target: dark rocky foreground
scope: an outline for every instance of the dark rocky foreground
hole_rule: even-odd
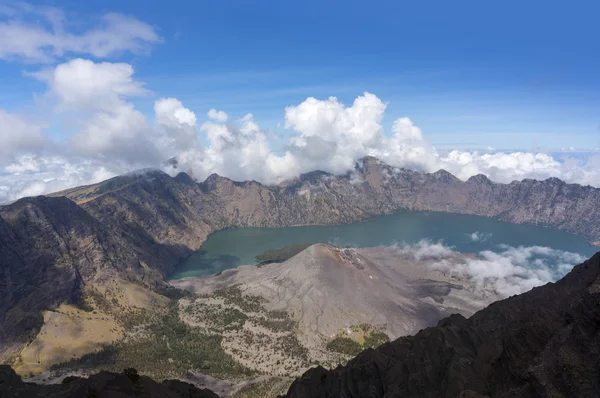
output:
[[[589,260],[577,266],[560,281],[536,288],[526,293],[496,302],[467,319],[459,315],[453,315],[440,321],[437,326],[423,330],[414,336],[402,338],[372,350],[364,351],[346,365],[330,371],[319,367],[309,370],[290,387],[287,398],[317,397],[455,397],[472,398],[488,396],[495,397],[600,397],[600,252]]]
[[[53,385],[38,385],[24,382],[9,366],[0,365],[0,398],[28,398],[32,397],[73,398],[84,398],[88,397],[99,398],[141,397],[154,398],[218,398],[218,395],[207,389],[200,389],[190,384],[176,380],[168,380],[158,383],[147,377],[141,376],[135,382],[128,375],[106,372],[101,372],[86,378],[76,378],[66,383]]]

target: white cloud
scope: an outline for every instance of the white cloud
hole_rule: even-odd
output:
[[[64,111],[87,111],[94,110],[98,111],[109,110],[121,104],[124,98],[144,95],[148,93],[143,84],[133,78],[134,70],[132,66],[126,63],[95,62],[85,59],[77,58],[61,64],[56,67],[29,74],[48,84],[49,88],[48,95],[57,101],[59,110]]]
[[[102,58],[125,52],[131,52],[135,54],[146,54],[152,45],[162,40],[152,26],[133,17],[115,13],[104,14],[98,21],[94,21],[88,29],[78,33],[69,32],[71,25],[68,18],[63,11],[57,8],[36,6],[25,3],[14,3],[3,7],[0,17],[0,59],[11,60],[18,60],[34,63],[43,63],[50,62],[60,57],[75,54],[87,54],[98,58]]]
[[[210,119],[223,123],[227,121],[228,117],[227,113],[223,111],[217,111],[217,110],[213,108],[208,111],[207,115]]]
[[[127,171],[129,165],[121,163],[108,165],[100,162],[77,159],[69,160],[60,156],[47,156],[23,155],[4,169],[6,173],[0,173],[0,203],[21,197],[38,195],[61,190],[75,186],[99,182]]]
[[[452,276],[467,280],[476,289],[491,290],[505,297],[525,292],[536,286],[542,285],[559,279],[571,270],[573,266],[585,261],[585,257],[578,254],[540,246],[522,247],[514,247],[502,245],[497,252],[489,251],[481,251],[476,258],[468,258],[457,262],[456,257],[450,258],[454,253],[451,248],[445,246],[441,243],[434,243],[427,241],[422,241],[414,245],[404,246],[398,249],[412,255],[419,260],[426,258],[436,260],[431,262],[432,267]]]
[[[93,158],[99,158],[129,162],[132,165],[143,165],[150,162],[155,163],[162,161],[160,154],[155,147],[153,134],[144,115],[125,99],[146,94],[143,84],[133,79],[133,69],[130,64],[104,62],[98,63],[82,59],[74,59],[52,69],[48,69],[32,74],[49,85],[47,96],[57,102],[56,111],[65,113],[78,122],[79,130],[70,137],[70,145],[76,154]]]
[[[196,125],[196,116],[192,111],[184,107],[180,101],[174,98],[163,98],[156,101],[154,107],[156,122],[159,134],[156,143],[159,148],[162,155],[169,158],[191,148],[198,149],[200,145]]]
[[[103,62],[99,63],[81,59],[75,59],[33,75],[48,85],[47,98],[54,103],[56,112],[65,116],[76,129],[67,139],[67,146],[45,140],[41,132],[43,126],[27,122],[23,119],[0,110],[0,136],[5,144],[0,149],[0,203],[23,196],[46,193],[73,186],[91,183],[139,168],[158,166],[168,158],[190,148],[202,150],[198,138],[195,115],[175,98],[162,98],[155,102],[155,125],[150,124],[145,116],[130,102],[128,98],[147,94],[142,83],[133,79],[133,69],[129,64]]]
[[[600,186],[600,160],[591,159],[587,164],[579,164],[573,160],[561,163],[548,154],[527,152],[482,154],[465,151],[452,151],[446,154],[440,153],[425,139],[421,130],[407,117],[398,118],[393,124],[391,136],[385,136],[381,122],[387,105],[373,94],[366,93],[356,99],[352,105],[346,106],[333,97],[323,100],[309,98],[296,106],[290,106],[285,109],[286,128],[292,129],[298,134],[290,138],[286,152],[276,155],[271,149],[266,135],[253,120],[251,134],[241,134],[242,127],[212,123],[205,123],[200,129],[207,135],[210,145],[201,154],[197,150],[189,151],[179,159],[194,171],[196,178],[202,179],[214,172],[236,179],[254,179],[266,183],[274,183],[317,169],[335,173],[344,173],[353,169],[356,159],[366,155],[376,156],[392,166],[416,169],[429,172],[445,169],[464,180],[477,174],[484,174],[494,181],[506,183],[525,178],[545,179],[554,176],[568,181]],[[242,119],[241,124],[248,123]]]
[[[467,237],[473,242],[481,242],[485,241],[491,237],[490,233],[479,232],[477,231],[470,234],[467,234]]]
[[[451,248],[446,246],[440,242],[431,242],[427,240],[422,240],[417,243],[413,245],[405,245],[398,248],[401,252],[412,254],[416,260],[421,260],[429,258],[442,258],[450,256],[453,252]]]
[[[6,112],[0,109],[0,167],[14,159],[15,155],[26,152],[35,151],[39,151],[43,149],[46,140],[42,134],[42,130],[45,126],[42,124],[28,121],[22,116]]]

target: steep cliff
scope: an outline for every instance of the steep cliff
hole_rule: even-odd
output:
[[[53,309],[64,303],[82,305],[86,285],[100,285],[118,276],[139,284],[161,284],[159,276],[144,268],[127,244],[116,234],[72,201],[64,197],[39,197],[22,199],[0,210],[0,298],[0,355],[8,353],[29,340],[37,333],[43,322],[41,311]]]

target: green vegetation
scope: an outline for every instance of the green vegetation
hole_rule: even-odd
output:
[[[227,307],[212,305],[201,303],[192,303],[183,311],[187,314],[191,316],[194,321],[199,322],[205,322],[213,330],[218,333],[224,331],[240,330],[248,318],[248,316],[236,308]]]
[[[239,285],[235,285],[225,289],[216,290],[212,297],[221,298],[224,300],[225,304],[234,305],[238,307],[246,313],[257,313],[263,310],[262,305],[266,300],[260,296],[247,294],[243,294],[242,290],[239,287]]]
[[[292,330],[295,326],[295,322],[287,317],[282,319],[276,319],[268,318],[258,317],[252,320],[257,324],[270,330],[274,332],[288,332]]]
[[[268,250],[256,256],[255,258],[259,265],[282,262],[294,256],[302,251],[312,244],[295,244],[293,245],[289,245],[278,249]]]
[[[350,327],[348,332],[341,332],[331,341],[327,344],[326,348],[331,351],[351,356],[354,356],[363,350],[369,348],[376,348],[389,341],[389,337],[378,328],[366,323],[355,325]]]
[[[336,337],[331,341],[327,344],[326,348],[331,351],[336,352],[350,356],[354,356],[361,352],[363,348],[361,344],[350,338],[346,337]]]
[[[382,332],[373,332],[366,336],[365,337],[364,345],[363,343],[364,348],[373,348],[373,349],[378,347],[381,345],[390,341],[388,335]]]
[[[124,316],[123,323],[128,330],[135,331],[126,340],[105,346],[102,350],[53,366],[50,370],[62,370],[77,369],[94,372],[100,370],[118,372],[125,368],[132,367],[159,380],[170,378],[184,377],[189,370],[198,370],[216,377],[251,375],[251,371],[238,363],[221,348],[221,335],[203,333],[197,328],[190,327],[179,319],[177,303],[171,303],[167,308],[154,311],[140,310],[128,312]]]

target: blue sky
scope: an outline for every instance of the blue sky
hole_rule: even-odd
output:
[[[389,105],[382,125],[388,128],[396,117],[409,116],[435,146],[452,148],[557,149],[568,147],[587,149],[600,147],[600,99],[598,2],[488,2],[306,1],[302,2],[272,1],[186,1],[154,2],[129,0],[123,1],[88,1],[32,2],[34,6],[48,5],[60,7],[67,14],[70,30],[83,30],[104,12],[117,12],[133,16],[154,26],[163,41],[152,46],[149,54],[115,54],[106,59],[130,63],[135,69],[135,77],[156,95],[176,97],[198,115],[213,107],[227,111],[233,119],[251,111],[262,126],[284,135],[288,133],[282,126],[285,106],[298,104],[309,96],[325,99],[333,95],[348,105],[364,91],[372,92]],[[9,111],[35,110],[34,94],[45,91],[44,84],[22,73],[39,69],[39,65],[0,61],[1,76],[0,107]],[[151,95],[134,101],[139,109],[150,115],[155,97]],[[49,130],[59,136],[65,128],[58,123]],[[64,60],[76,55],[67,53]]]

